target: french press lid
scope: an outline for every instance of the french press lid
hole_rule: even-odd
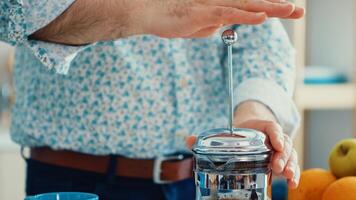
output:
[[[198,136],[196,144],[193,148],[193,152],[197,154],[210,155],[247,155],[268,154],[272,152],[272,149],[269,141],[266,135],[259,131],[251,129],[233,128],[233,131],[227,128],[220,128],[216,129],[212,129],[204,132]]]

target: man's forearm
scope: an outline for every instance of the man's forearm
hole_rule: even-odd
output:
[[[80,45],[99,41],[116,39],[140,33],[136,26],[133,22],[132,17],[135,16],[134,12],[138,9],[135,3],[136,0],[76,0],[66,11],[49,24],[34,33],[29,37],[32,39],[52,42],[73,45]]]
[[[133,35],[143,34],[147,34],[165,38],[192,38],[207,37],[214,34],[223,24],[259,24],[264,22],[267,18],[267,16],[288,18],[288,14],[292,18],[298,18],[302,16],[304,11],[300,8],[296,9],[295,5],[282,1],[278,3],[260,0],[233,1],[229,0],[211,1],[191,0],[187,1],[175,0],[76,0],[65,12],[45,27],[30,35],[30,39],[33,39],[66,44],[79,45],[99,41],[115,39]]]

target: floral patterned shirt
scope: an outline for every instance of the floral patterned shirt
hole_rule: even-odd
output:
[[[16,46],[16,60],[14,71],[16,94],[16,101],[14,106],[11,132],[13,140],[23,146],[48,146],[55,149],[65,149],[97,155],[117,154],[137,158],[151,158],[186,150],[184,141],[187,136],[198,133],[207,129],[227,126],[227,88],[225,79],[226,51],[219,35],[204,39],[165,39],[147,35],[134,36],[106,42],[101,42],[79,47],[61,45],[38,41],[29,40],[28,36],[54,19],[72,4],[74,0],[49,0],[43,1],[21,0],[1,0],[0,5],[0,40],[4,41]],[[299,118],[291,98],[294,86],[294,51],[280,22],[274,18],[261,25],[255,26],[234,26],[240,38],[233,50],[233,59],[235,74],[235,106],[247,100],[256,100],[268,106],[273,112],[286,132],[291,134],[295,131]]]

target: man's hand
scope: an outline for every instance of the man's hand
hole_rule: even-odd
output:
[[[272,169],[275,174],[282,175],[287,178],[288,184],[290,188],[296,188],[298,185],[300,177],[300,168],[298,162],[297,154],[293,147],[293,143],[291,139],[288,135],[284,134],[281,127],[276,121],[271,111],[263,105],[257,102],[250,101],[244,103],[239,106],[235,113],[235,127],[253,129],[258,130],[266,134],[269,138],[273,148],[274,148],[275,152],[272,159]],[[192,136],[187,139],[187,146],[191,149],[196,140],[196,136]]]
[[[282,128],[277,123],[273,121],[255,120],[249,120],[239,125],[238,127],[243,128],[255,129],[260,131],[266,134],[269,138],[273,148],[274,148],[275,152],[272,159],[272,169],[275,174],[282,175],[287,178],[288,184],[291,188],[295,188],[298,186],[300,175],[300,169],[298,163],[297,153],[293,147],[293,143],[291,139],[288,135],[284,134]]]
[[[299,18],[303,16],[304,10],[288,2],[281,0],[163,0],[149,0],[143,10],[139,19],[143,19],[142,32],[167,38],[171,38],[184,37],[182,38],[206,37],[212,34],[223,25],[242,24],[259,24],[264,22],[268,17],[289,18]]]
[[[292,19],[301,18],[304,14],[304,10],[284,0],[89,0],[76,0],[65,12],[49,24],[32,34],[29,38],[40,40],[74,45],[78,45],[100,41],[116,39],[129,36],[143,34],[148,34],[166,38],[188,38],[207,37],[211,35],[221,27],[226,25],[239,24],[258,24],[262,23],[269,17],[274,17]]]

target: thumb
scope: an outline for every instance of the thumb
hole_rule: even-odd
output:
[[[186,143],[187,148],[192,149],[192,148],[196,141],[196,136],[189,136],[188,138],[187,136]]]

